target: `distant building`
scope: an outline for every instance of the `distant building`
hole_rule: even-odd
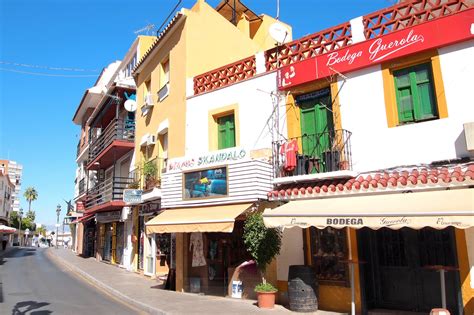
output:
[[[3,172],[3,170],[0,170],[0,224],[8,225],[9,217],[12,210],[13,202],[12,196],[15,186],[11,181],[8,175]]]
[[[14,161],[10,160],[0,160],[0,171],[9,176],[10,180],[14,184],[14,189],[11,196],[12,202],[13,211],[18,211],[20,207],[20,203],[19,198],[21,187],[21,181],[23,166]]]

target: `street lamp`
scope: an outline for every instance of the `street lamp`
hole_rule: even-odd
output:
[[[21,219],[23,214],[23,210],[21,207],[18,212],[19,227],[18,230],[18,246],[21,246]]]
[[[61,205],[58,204],[57,207],[56,212],[57,216],[56,233],[56,250],[58,247],[58,236],[59,222],[59,218],[61,210]]]

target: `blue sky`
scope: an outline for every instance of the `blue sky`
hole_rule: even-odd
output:
[[[73,114],[85,90],[93,85],[100,70],[111,62],[122,58],[135,38],[134,32],[151,23],[160,26],[178,1],[164,0],[145,1],[106,0],[0,0],[0,158],[7,158],[17,161],[24,166],[22,192],[29,186],[35,186],[40,196],[32,206],[37,215],[37,222],[50,225],[56,222],[56,204],[61,203],[64,215],[65,204],[62,199],[73,199],[76,149],[80,128],[72,123]],[[293,39],[304,36],[394,4],[395,0],[314,0],[310,1],[280,0],[280,19],[293,26]],[[243,0],[245,4],[258,14],[276,15],[276,0]],[[195,0],[183,0],[180,7],[191,8]],[[76,68],[84,71],[53,70],[48,68]],[[6,63],[18,63],[41,67],[14,66]],[[11,71],[32,72],[56,76],[36,75]],[[211,6],[216,6],[221,0],[207,0]],[[29,208],[22,195],[21,202],[24,209]]]

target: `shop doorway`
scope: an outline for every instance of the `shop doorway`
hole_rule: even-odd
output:
[[[443,230],[437,230],[430,228],[415,230],[407,228],[396,230],[385,228],[376,231],[366,228],[358,230],[359,254],[361,260],[367,263],[362,265],[361,274],[362,283],[367,309],[388,309],[404,311],[429,312],[432,308],[441,307],[441,287],[439,273],[428,268],[430,266],[442,266],[453,267],[457,266],[455,237],[453,228],[447,228]],[[447,306],[451,314],[459,314],[460,288],[458,271],[446,272],[446,292]]]
[[[106,223],[105,226],[104,244],[103,251],[103,260],[110,262],[112,257],[112,252],[113,232],[113,227],[112,223]]]
[[[84,250],[83,251],[83,255],[86,257],[93,257],[95,252],[95,245],[96,231],[96,227],[95,223],[92,222],[87,224],[86,223],[85,230],[83,241],[83,246]]]

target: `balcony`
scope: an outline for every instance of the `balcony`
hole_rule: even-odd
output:
[[[100,135],[90,140],[89,155],[87,169],[91,170],[100,168],[104,169],[112,165],[115,161],[126,153],[134,148],[135,128],[135,122],[133,121],[114,119],[102,132]]]
[[[166,166],[166,159],[158,157],[144,163],[140,167],[135,170],[135,175],[137,179],[140,183],[140,187],[145,191],[153,190],[155,187],[160,189],[161,185],[161,175],[165,172]]]
[[[129,184],[133,182],[133,178],[127,177],[114,177],[105,180],[87,191],[87,195],[85,203],[85,207],[87,212],[92,212],[113,210],[113,209],[122,207],[126,204],[123,201],[123,191]]]
[[[274,184],[281,184],[300,181],[319,180],[332,178],[353,177],[350,139],[352,132],[342,129],[312,135],[304,134],[303,136],[286,140],[277,141],[273,143]]]

